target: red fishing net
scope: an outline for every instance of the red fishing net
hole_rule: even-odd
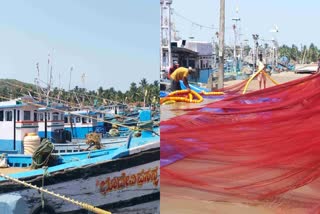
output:
[[[237,94],[238,93],[242,92],[242,90],[243,90],[245,86],[248,81],[248,80],[249,79],[245,80],[239,83],[228,86],[218,90],[213,90],[216,91],[220,91],[225,93],[229,95]]]
[[[273,87],[243,95],[234,95],[196,110],[191,111],[184,115],[161,122],[161,180],[162,184],[184,187],[207,192],[212,195],[217,194],[250,199],[268,200],[285,193],[287,194],[291,191],[314,181],[320,176],[320,76],[316,74]],[[304,197],[305,206],[320,204],[320,194]],[[314,183],[310,191],[319,192],[320,185]]]

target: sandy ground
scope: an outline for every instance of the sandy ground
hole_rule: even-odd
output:
[[[300,78],[306,76],[311,75],[309,74],[296,74],[293,72],[281,72],[283,73],[276,74],[272,74],[271,77],[273,79],[278,83],[280,84],[286,82]],[[253,79],[248,88],[249,91],[258,90],[259,88],[259,83],[257,79]],[[233,85],[242,81],[243,80],[235,80],[226,82],[225,83],[224,85],[227,86]],[[271,87],[275,85],[276,84],[272,83],[267,77],[267,87]]]
[[[201,213],[224,214],[232,214],[236,213],[245,214],[297,214],[308,213],[309,207],[305,207],[304,198],[313,198],[319,194],[313,190],[312,185],[308,185],[295,190],[272,201],[257,201],[235,200],[227,200],[220,196],[216,196],[212,201],[212,195],[210,196],[211,200],[207,200],[206,192],[197,191],[191,188],[183,188],[161,184],[161,203],[160,212],[167,214],[196,214]],[[185,111],[178,111],[180,110],[202,106],[214,100],[205,100],[205,102],[198,104],[176,103],[172,105],[165,105],[161,106],[161,120],[166,120],[175,116],[185,113]],[[292,72],[285,72],[278,74],[273,74],[271,77],[280,84],[306,76],[307,74],[296,74]],[[259,90],[259,84],[257,80],[253,80],[248,89],[250,91]],[[242,81],[240,80],[235,80],[233,81],[225,82],[225,86],[232,85]],[[275,86],[269,79],[267,82],[267,87]],[[320,181],[312,182],[315,183],[320,186]]]

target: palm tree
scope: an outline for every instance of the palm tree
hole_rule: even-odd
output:
[[[102,96],[102,95],[104,91],[102,86],[100,86],[97,91],[98,95],[98,96]]]
[[[139,83],[142,88],[143,86],[143,88],[147,86],[148,84],[146,79],[144,78],[142,79],[141,79],[140,83]]]
[[[136,83],[132,82],[130,85],[129,92],[128,90],[128,95],[127,95],[130,102],[136,102],[138,101],[139,91]]]
[[[294,60],[295,61],[297,61],[300,55],[300,53],[298,49],[298,47],[293,44],[290,51],[290,58]]]
[[[317,47],[312,43],[311,42],[309,49],[309,58],[310,62],[316,62],[318,58],[319,52]]]

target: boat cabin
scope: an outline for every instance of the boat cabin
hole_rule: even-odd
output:
[[[23,153],[23,141],[25,136],[29,133],[37,133],[38,131],[37,113],[38,107],[34,105],[30,105],[29,102],[33,102],[33,99],[30,97],[25,97],[23,98],[17,99],[9,101],[0,102],[0,153],[2,151],[8,153]]]
[[[85,139],[87,134],[95,131],[95,130],[97,126],[97,115],[98,113],[88,110],[80,110],[76,111],[73,111],[69,113],[65,113],[64,120],[64,129],[71,132],[72,138],[81,139]]]
[[[39,108],[37,114],[36,113],[39,127],[38,134],[40,138],[46,138],[50,139],[53,143],[65,143],[66,141],[66,134],[64,131],[64,112],[65,107],[61,106],[56,106],[52,107],[47,107]]]
[[[107,112],[113,114],[120,114],[120,115],[124,113],[127,107],[127,105],[123,104],[113,104],[115,105],[111,105],[105,106],[106,113]]]

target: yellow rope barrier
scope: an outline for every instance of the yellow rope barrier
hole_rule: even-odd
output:
[[[69,202],[78,206],[89,211],[99,214],[111,214],[111,212],[106,211],[97,207],[93,206],[83,202],[80,202],[70,198],[63,195],[57,194],[53,192],[48,190],[41,187],[38,187],[36,186],[23,181],[18,180],[20,179],[13,178],[9,176],[2,173],[0,173],[0,176],[5,178],[9,180],[27,187],[38,190],[38,191],[46,193],[53,196]]]

